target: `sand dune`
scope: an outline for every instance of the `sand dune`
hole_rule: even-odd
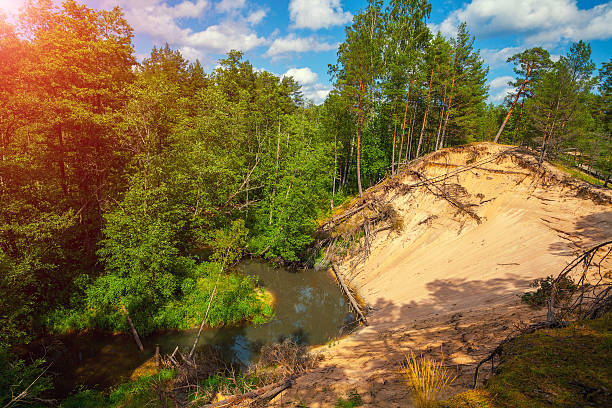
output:
[[[331,346],[321,347],[326,357],[319,368],[299,378],[295,386],[273,400],[271,406],[293,406],[300,400],[310,407],[329,407],[356,388],[367,407],[411,407],[408,389],[403,385],[397,371],[404,354],[412,351],[437,356],[445,354],[447,363],[458,370],[459,377],[450,391],[454,393],[465,390],[472,378],[475,363],[488,354],[497,343],[515,330],[515,325],[541,319],[544,311],[534,311],[519,302],[518,296],[526,290],[533,279],[557,274],[578,253],[606,239],[612,239],[612,194],[568,177],[548,164],[539,169],[531,156],[512,147],[485,143],[444,150],[431,154],[408,167],[399,175],[368,191],[363,198],[389,202],[402,217],[403,225],[400,231],[382,231],[371,241],[371,254],[364,263],[362,251],[343,258],[339,268],[370,307],[369,324]],[[422,181],[419,177],[438,178],[437,184],[412,187]],[[451,201],[439,197],[443,191]]]

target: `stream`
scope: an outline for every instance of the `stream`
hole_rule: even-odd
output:
[[[253,277],[275,297],[275,317],[265,324],[203,330],[198,348],[213,345],[229,360],[246,365],[256,360],[262,345],[280,341],[288,337],[307,345],[321,345],[340,335],[341,327],[353,320],[349,307],[332,277],[324,270],[307,270],[294,272],[281,268],[275,268],[261,261],[247,260],[238,265],[243,274]],[[79,387],[102,390],[128,380],[134,371],[154,355],[155,346],[159,345],[161,353],[171,353],[177,345],[183,350],[191,348],[198,329],[156,333],[143,338],[144,352],[140,354],[130,335],[89,332],[55,338],[47,345],[49,361],[54,361],[50,371],[55,372],[55,391],[61,395],[66,395]]]

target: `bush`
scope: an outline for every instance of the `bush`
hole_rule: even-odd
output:
[[[51,379],[44,375],[45,370],[44,366],[45,360],[37,360],[30,364],[0,348],[0,406],[5,407],[21,406],[25,405],[32,406],[37,406],[36,399],[47,390],[51,388]]]
[[[175,372],[172,370],[163,369],[158,374],[146,375],[134,380],[119,385],[107,395],[93,390],[84,390],[64,400],[60,406],[62,408],[92,407],[93,408],[103,407],[122,408],[138,408],[146,406],[150,407],[169,406],[170,401],[166,394],[166,390],[175,376]]]
[[[361,397],[358,393],[356,389],[353,389],[349,394],[347,399],[339,398],[335,405],[335,408],[351,408],[360,406],[364,405]]]
[[[534,307],[542,307],[546,306],[552,292],[552,285],[555,279],[551,276],[548,277],[534,280],[530,286],[538,289],[534,292],[525,292],[521,297],[522,301]],[[557,282],[555,303],[562,303],[570,300],[576,289],[576,285],[572,279],[564,276]]]

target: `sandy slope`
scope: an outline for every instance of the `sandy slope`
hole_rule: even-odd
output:
[[[457,368],[459,376],[451,391],[455,393],[465,389],[471,381],[475,363],[488,354],[499,341],[515,330],[515,324],[541,319],[544,312],[532,310],[519,303],[517,295],[525,291],[533,279],[557,273],[581,250],[612,236],[612,194],[568,178],[547,164],[542,171],[533,165],[533,158],[508,146],[480,144],[435,153],[412,165],[396,178],[367,192],[365,197],[389,201],[404,219],[401,232],[382,231],[373,239],[371,256],[364,263],[362,253],[343,260],[340,268],[371,308],[368,327],[364,327],[330,347],[321,347],[325,359],[319,368],[299,378],[295,386],[273,400],[270,406],[296,406],[300,401],[311,407],[333,407],[339,397],[345,397],[354,388],[360,393],[366,406],[387,407],[410,407],[410,396],[396,371],[404,354],[413,351],[439,356],[443,352],[449,365]],[[401,188],[420,181],[410,170],[417,170],[427,178],[453,173],[438,185],[461,203],[468,203],[481,222],[431,193],[440,191],[433,187]]]

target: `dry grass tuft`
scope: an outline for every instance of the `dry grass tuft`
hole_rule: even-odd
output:
[[[441,361],[436,361],[429,358],[425,358],[421,355],[418,359],[411,351],[410,357],[406,356],[405,361],[402,365],[400,372],[409,387],[411,387],[414,399],[414,403],[417,408],[429,408],[433,407],[443,391],[456,379],[444,365],[444,356]]]

